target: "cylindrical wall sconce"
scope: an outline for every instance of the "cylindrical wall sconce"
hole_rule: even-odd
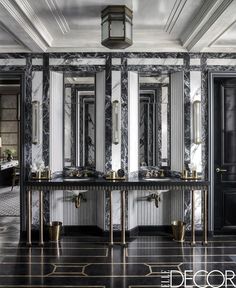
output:
[[[33,101],[32,104],[32,143],[34,144],[38,144],[39,142],[39,103],[40,105],[39,101]]]
[[[193,143],[196,144],[200,144],[202,142],[201,135],[201,101],[197,100],[193,102]]]
[[[115,145],[119,144],[119,102],[120,101],[116,100],[112,102],[112,141]]]

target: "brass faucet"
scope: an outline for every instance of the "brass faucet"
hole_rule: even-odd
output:
[[[159,203],[161,200],[160,195],[157,193],[153,193],[147,196],[147,201],[150,201],[154,200],[155,201],[155,205],[157,209],[159,207]]]
[[[85,202],[87,202],[87,198],[82,194],[84,193],[79,193],[79,194],[74,196],[75,207],[78,208],[80,207],[81,201],[81,200]]]
[[[154,177],[156,178],[159,177],[159,172],[156,170],[151,170],[147,172],[145,176],[147,177],[145,178],[149,178]]]

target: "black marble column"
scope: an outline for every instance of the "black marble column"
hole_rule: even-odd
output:
[[[185,148],[184,153],[184,161],[185,165],[190,163],[191,155],[191,126],[191,118],[190,120],[191,114],[190,91],[190,57],[187,53],[184,57],[184,144]]]
[[[42,156],[44,160],[45,166],[49,166],[49,155],[50,123],[50,100],[49,89],[50,81],[49,60],[49,55],[44,53],[43,58],[43,89],[42,104],[43,112],[42,110],[43,120],[43,127],[42,131],[43,135],[43,142],[42,144],[43,148],[42,152]],[[50,199],[48,191],[47,193],[44,193],[44,220],[47,224],[48,223],[50,218]]]
[[[113,54],[109,53],[106,58],[105,73],[105,88],[106,92],[105,99],[105,172],[107,172],[111,170],[112,166],[112,105],[111,101],[112,93],[112,55]]]
[[[77,120],[76,113],[76,103],[77,103],[76,99],[78,94],[77,91],[76,87],[73,84],[71,87],[71,166],[76,166],[76,141],[76,134],[77,136],[76,129],[76,118]]]
[[[24,135],[24,161],[25,172],[24,179],[28,179],[30,176],[30,167],[32,163],[32,60],[31,56],[27,56],[26,58],[25,77],[25,93],[23,113],[21,117],[21,121],[23,121],[23,125],[20,126],[25,128],[23,132],[22,130],[22,135]]]
[[[105,173],[109,172],[112,168],[112,55],[113,54],[109,53],[106,58],[105,73],[105,94],[106,92],[105,99]],[[110,203],[109,198],[110,196],[108,191],[106,191],[105,196],[105,230],[109,230],[110,220],[109,216],[108,218],[110,207]]]
[[[191,160],[191,111],[190,90],[190,56],[191,55],[187,54],[184,57],[184,164],[186,165],[190,164]],[[188,230],[190,229],[191,211],[191,204],[190,191],[184,191],[184,217],[186,224],[186,229]]]
[[[127,63],[127,59],[124,54],[121,58],[121,168],[124,169],[125,173],[129,172],[128,171],[128,74]]]
[[[208,161],[209,157],[208,152],[208,137],[209,133],[208,128],[208,117],[209,119],[208,110],[208,84],[207,86],[208,81],[207,62],[207,57],[204,53],[201,57],[201,105],[202,125],[202,168],[203,176],[208,179]]]
[[[46,54],[43,57],[43,96],[42,100],[43,114],[43,132],[42,130],[43,136],[43,157],[45,165],[46,166],[50,165],[49,164],[49,146],[50,126],[50,100],[49,89],[50,81],[49,60],[49,56],[50,55]]]

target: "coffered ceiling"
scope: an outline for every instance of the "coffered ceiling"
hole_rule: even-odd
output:
[[[133,38],[134,42],[132,46],[122,51],[145,52],[180,52],[184,51],[201,52],[236,52],[236,0],[112,0],[0,0],[0,52],[78,52],[85,51],[96,52],[111,51],[101,45],[101,10],[108,5],[126,5],[133,10]]]

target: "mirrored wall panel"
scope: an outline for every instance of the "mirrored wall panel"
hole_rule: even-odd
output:
[[[170,166],[170,141],[169,137],[170,125],[169,101],[170,97],[170,79],[169,74],[162,73],[158,75],[150,75],[140,74],[139,77],[139,160],[140,166],[155,166],[159,167],[166,166]]]
[[[95,110],[95,75],[65,74],[64,77],[64,166],[67,167],[83,166],[84,167],[95,168],[95,149],[96,145],[95,141],[96,137]]]

